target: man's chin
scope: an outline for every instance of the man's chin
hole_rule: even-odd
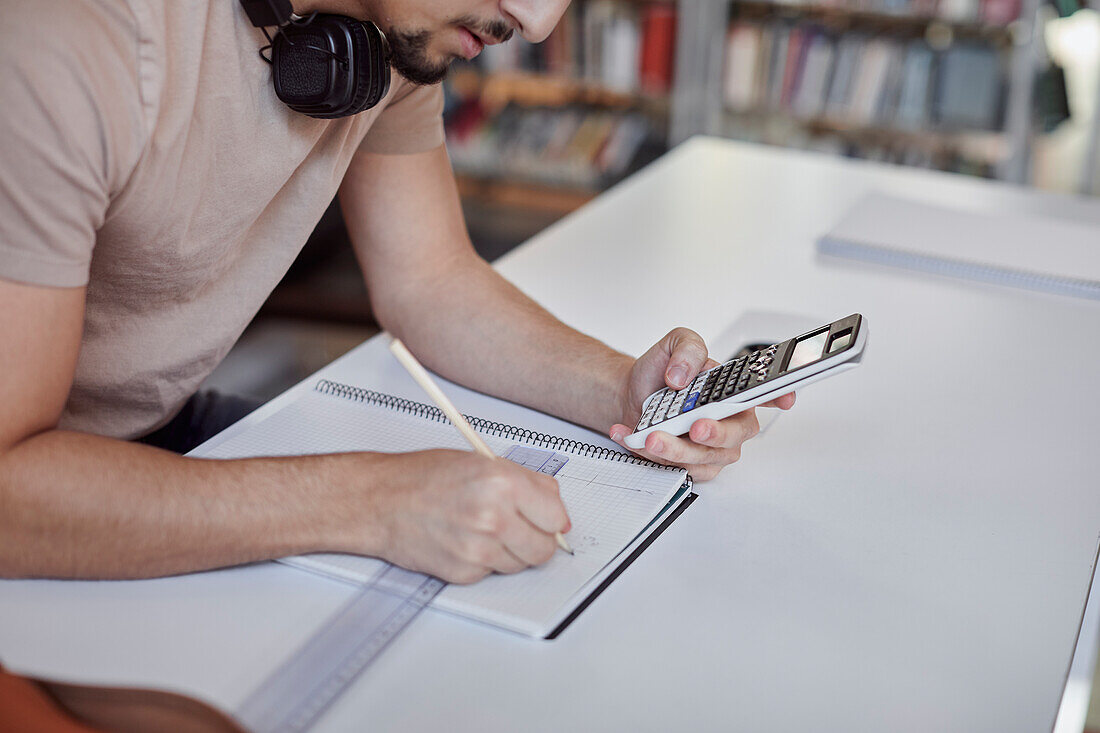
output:
[[[441,83],[446,77],[449,70],[449,66],[428,72],[418,69],[408,69],[394,64],[394,69],[397,73],[408,81],[416,85],[425,86],[429,86]]]
[[[395,51],[391,60],[395,71],[407,80],[418,85],[432,85],[440,83],[447,75],[450,65],[450,60],[439,63],[430,63],[418,54],[416,59],[410,59]]]

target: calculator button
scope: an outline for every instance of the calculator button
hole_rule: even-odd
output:
[[[696,406],[699,395],[699,393],[695,392],[685,401],[683,406],[681,412],[687,412],[691,410]]]
[[[665,420],[668,416],[669,412],[669,408],[673,401],[671,395],[667,400],[663,400],[656,413],[652,422],[655,423]]]

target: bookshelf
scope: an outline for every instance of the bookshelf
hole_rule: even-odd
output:
[[[448,84],[448,143],[464,196],[495,205],[565,213],[673,145],[701,133],[970,173],[1022,183],[1029,179],[1035,122],[1033,91],[1039,47],[1039,0],[576,0],[547,42],[536,47],[518,40],[485,50],[480,58],[455,70]],[[846,93],[832,90],[842,54],[850,76]],[[804,92],[809,61],[816,59],[816,92]],[[757,65],[738,89],[729,69]],[[786,49],[780,72],[775,73],[775,46]],[[747,40],[756,47],[738,56],[733,50]]]
[[[557,28],[543,44],[534,45],[517,38],[504,45],[487,47],[478,59],[454,67],[447,83],[448,102],[445,112],[449,152],[465,199],[484,204],[526,208],[534,211],[567,213],[667,149],[672,86],[677,5],[673,0],[574,0]]]
[[[774,144],[832,150],[839,153],[986,175],[1022,183],[1028,179],[1032,136],[1032,96],[1036,62],[1039,0],[876,0],[857,2],[788,3],[763,0],[681,0],[677,63],[670,124],[670,142],[674,144],[700,132]]]

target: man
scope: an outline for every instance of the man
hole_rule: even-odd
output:
[[[675,329],[637,361],[561,324],[495,273],[470,247],[442,137],[440,79],[455,56],[469,56],[515,31],[534,42],[547,37],[568,0],[294,0],[296,13],[338,13],[375,21],[391,41],[398,77],[382,104],[353,117],[322,121],[293,112],[277,100],[257,51],[264,41],[235,0],[0,0],[4,18],[0,51],[0,317],[0,574],[8,576],[139,577],[184,572],[305,552],[338,551],[377,556],[454,582],[471,582],[491,572],[511,573],[548,559],[569,521],[553,479],[471,453],[439,450],[399,455],[365,453],[213,462],[193,459],[151,445],[175,415],[201,425],[205,406],[189,398],[230,347],[287,268],[337,189],[378,322],[405,342],[427,366],[448,378],[604,432],[619,442],[636,420],[644,397],[662,385],[683,386],[709,361],[701,338],[686,329]],[[643,456],[686,466],[697,479],[708,479],[739,457],[741,444],[758,430],[752,411],[719,422],[699,419],[688,436],[650,435]]]

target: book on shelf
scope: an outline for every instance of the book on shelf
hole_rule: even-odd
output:
[[[644,6],[641,11],[641,52],[639,76],[640,88],[643,94],[657,95],[667,93],[671,87],[673,77],[674,55],[676,32],[676,15],[675,6],[670,3],[651,3]]]
[[[757,25],[745,23],[734,23],[729,27],[726,37],[725,54],[724,97],[726,106],[733,110],[748,110],[755,104],[754,85],[756,61],[761,40],[761,28]]]
[[[980,9],[980,4],[978,0],[938,0],[936,16],[940,19],[958,23],[971,23],[978,20]]]
[[[804,118],[814,118],[822,115],[825,96],[831,76],[835,47],[830,39],[820,32],[815,32],[807,44],[801,75],[797,83],[791,108],[797,116]]]
[[[652,149],[656,133],[650,120],[639,112],[627,112],[577,106],[526,108],[510,104],[498,114],[491,116],[475,110],[460,114],[447,126],[447,147],[456,172],[477,177],[512,179],[583,190],[598,190],[619,179],[640,162],[640,155]]]
[[[948,23],[964,25],[1006,26],[1018,18],[1021,7],[1020,0],[751,0],[751,5],[755,8],[774,6],[777,12],[788,14],[809,11],[821,11],[842,15],[848,13],[855,15],[873,14],[891,16],[903,19],[940,20]]]
[[[985,24],[995,26],[1005,26],[1013,22],[1019,17],[1021,9],[1021,0],[983,0],[980,11],[981,21]]]
[[[726,34],[723,93],[725,105],[731,112],[782,113],[804,120],[827,120],[834,123],[863,127],[912,131],[933,128],[949,131],[985,131],[999,129],[1005,76],[1000,52],[991,44],[959,41],[943,51],[934,51],[924,41],[855,32],[835,34],[811,22],[734,20]]]
[[[938,122],[945,127],[956,128],[993,129],[998,126],[999,120],[1002,79],[1001,63],[995,51],[986,46],[977,44],[955,44],[941,55],[938,66],[939,78],[936,88],[935,107]]]
[[[902,66],[898,99],[893,123],[899,128],[915,130],[925,127],[929,123],[930,95],[932,75],[933,51],[921,42],[911,42],[906,49]]]
[[[630,3],[619,0],[589,0],[569,7],[557,27],[542,44],[532,44],[517,37],[507,43],[486,47],[473,65],[488,73],[525,72],[573,78],[614,91],[630,94],[667,95],[672,83],[675,47],[676,9],[672,2]]]

